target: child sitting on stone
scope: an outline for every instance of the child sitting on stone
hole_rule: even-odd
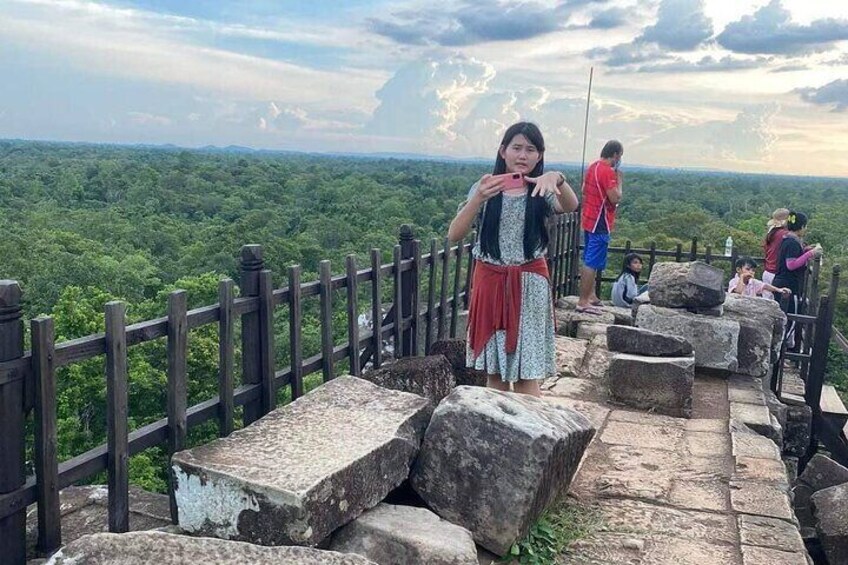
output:
[[[736,275],[730,280],[728,288],[728,293],[754,297],[762,296],[763,292],[766,291],[777,294],[792,294],[789,288],[779,288],[759,280],[755,278],[757,264],[751,257],[742,257],[737,260],[735,265]]]
[[[613,285],[611,298],[614,305],[618,307],[631,308],[634,298],[643,292],[647,289],[647,285],[639,287],[638,283],[643,264],[641,257],[635,253],[629,253],[624,257],[623,269],[620,275]]]

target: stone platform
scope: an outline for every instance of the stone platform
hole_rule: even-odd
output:
[[[696,372],[691,420],[626,409],[609,401],[607,371],[610,358],[603,339],[595,338],[590,342],[558,337],[558,358],[562,372],[543,386],[546,400],[577,409],[592,420],[599,430],[585,455],[568,495],[597,510],[602,522],[599,530],[570,547],[560,563],[683,565],[725,564],[732,565],[807,565],[808,559],[792,510],[786,470],[775,442],[731,419],[731,397],[738,395],[739,380],[729,380]]]

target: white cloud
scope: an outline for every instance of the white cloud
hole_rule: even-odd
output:
[[[465,106],[471,99],[487,91],[489,82],[495,77],[495,70],[491,65],[472,58],[455,56],[439,60],[428,58],[411,63],[401,68],[377,91],[376,96],[380,103],[366,129],[368,133],[389,137],[405,137],[419,140],[424,148],[457,138],[453,128]]]
[[[144,12],[73,0],[60,0],[55,4],[40,0],[12,3],[12,9],[0,12],[0,26],[5,40],[95,74],[161,83],[183,85],[238,98],[260,100],[274,99],[306,103],[326,108],[367,107],[372,103],[371,94],[385,77],[383,73],[346,70],[333,72],[311,68],[286,62],[239,54],[198,44],[176,35],[164,33],[154,24],[157,19],[178,26],[196,20],[158,14],[154,18]],[[339,97],[338,84],[346,84],[345,97]]]

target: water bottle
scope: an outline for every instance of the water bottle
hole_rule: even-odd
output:
[[[727,236],[729,237],[726,239],[725,250],[725,256],[729,257],[732,255],[733,249],[733,240],[731,236]]]

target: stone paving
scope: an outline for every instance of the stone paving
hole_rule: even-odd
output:
[[[777,445],[771,440],[730,417],[732,412],[767,427],[773,423],[758,410],[765,405],[758,380],[696,375],[692,419],[684,419],[636,411],[610,403],[607,392],[606,369],[610,361],[603,334],[587,341],[557,336],[557,345],[561,374],[543,385],[545,399],[581,410],[599,429],[572,484],[569,495],[597,510],[602,526],[588,538],[575,543],[561,559],[562,563],[598,564],[749,565],[806,565],[809,561],[790,505],[790,493],[786,472]]]

